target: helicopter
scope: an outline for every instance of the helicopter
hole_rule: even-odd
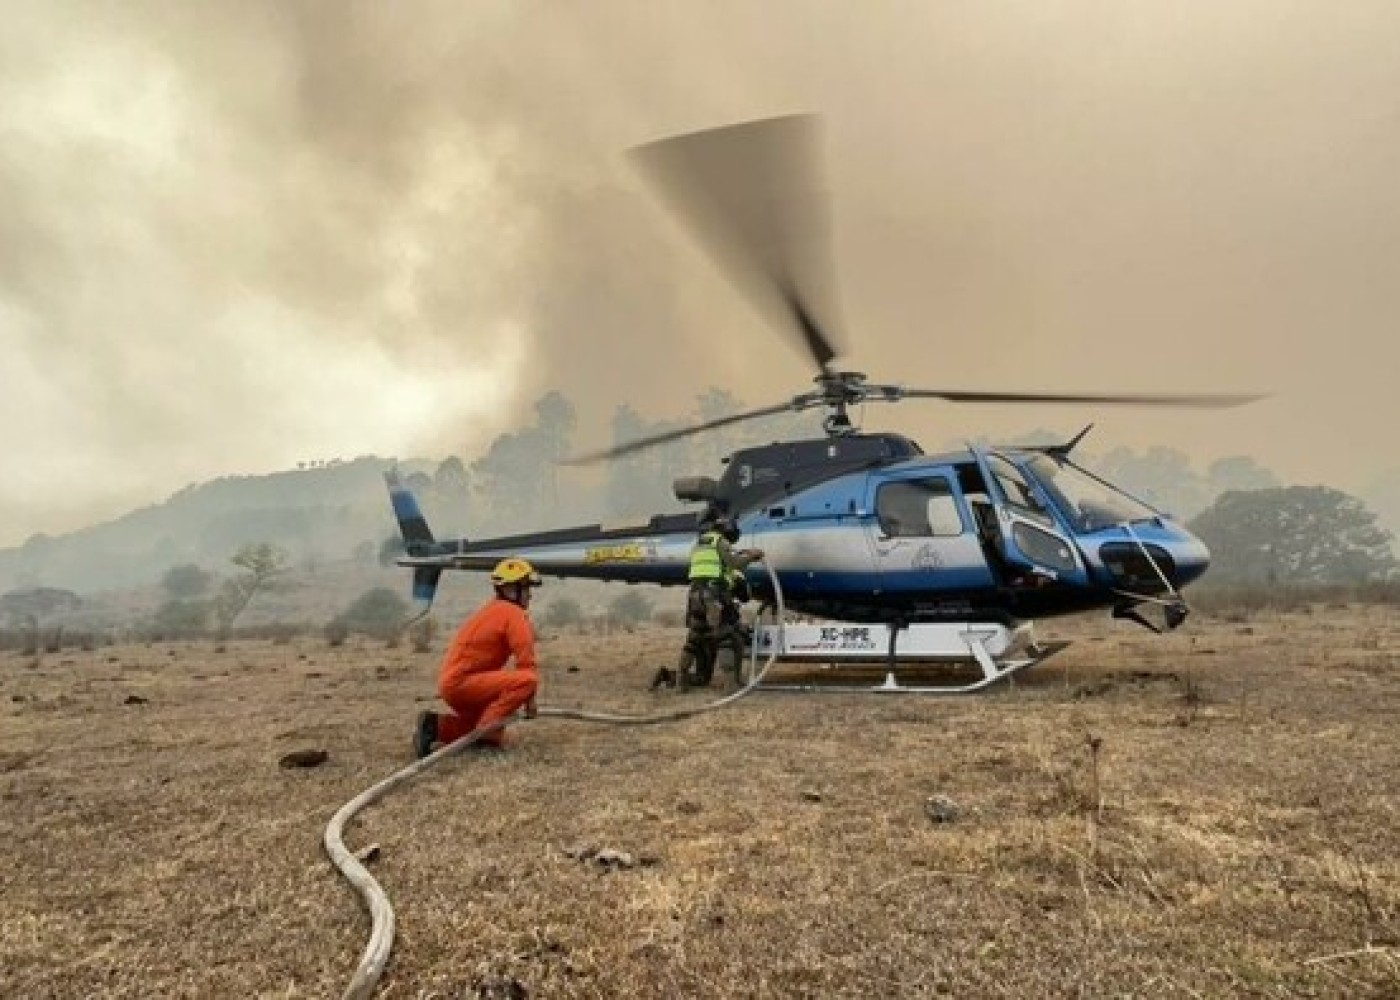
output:
[[[1259,399],[1258,395],[1016,392],[909,387],[870,382],[864,373],[836,368],[837,341],[818,316],[820,239],[813,154],[814,116],[794,115],[725,126],[658,140],[633,153],[703,236],[720,264],[778,325],[794,333],[816,371],[815,387],[785,400],[569,459],[568,465],[612,460],[709,430],[783,413],[822,410],[821,435],[734,450],[718,477],[695,475],[674,480],[674,496],[699,507],[620,525],[595,524],[486,539],[436,539],[413,495],[393,470],[385,475],[405,548],[398,564],[412,569],[415,610],[426,615],[444,570],[488,571],[507,555],[528,559],[542,575],[666,586],[686,586],[690,552],[699,532],[721,517],[735,522],[746,545],[763,550],[787,610],[826,621],[887,629],[890,658],[900,630],[987,627],[1009,631],[1036,619],[1100,609],[1160,632],[1176,628],[1188,617],[1182,589],[1206,572],[1211,557],[1205,545],[1179,522],[1075,462],[1071,454],[1092,425],[1060,445],[980,446],[931,455],[902,433],[863,433],[851,419],[852,407],[920,399],[967,403],[1229,407]],[[756,566],[746,571],[751,590],[761,603],[774,600],[774,580]],[[869,629],[826,628],[819,636],[856,636],[872,647]],[[1001,675],[973,648],[990,679]]]

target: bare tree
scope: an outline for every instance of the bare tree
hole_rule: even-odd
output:
[[[285,550],[268,543],[257,543],[243,546],[230,560],[233,564],[243,570],[242,574],[226,580],[213,600],[213,610],[218,623],[218,639],[221,643],[227,639],[234,623],[258,593],[273,588],[276,578],[287,568],[288,556]]]

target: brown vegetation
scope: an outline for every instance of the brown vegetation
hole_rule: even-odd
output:
[[[632,730],[544,720],[516,727],[512,754],[454,758],[362,816],[348,831],[351,849],[379,844],[373,868],[395,903],[401,933],[381,991],[385,997],[568,996],[1393,996],[1400,991],[1400,869],[1394,845],[1400,822],[1400,627],[1393,608],[1319,605],[1286,614],[1266,609],[1198,616],[1179,633],[1159,638],[1096,618],[1046,623],[1041,635],[1077,643],[1015,684],[973,699],[758,694],[730,709],[686,723]],[[367,936],[367,917],[321,853],[321,830],[339,805],[407,760],[412,713],[430,700],[436,656],[355,636],[336,649],[315,633],[292,639],[120,646],[33,658],[0,653],[0,833],[8,854],[0,875],[0,996],[333,996],[345,985]],[[542,703],[644,711],[673,706],[682,696],[644,690],[653,668],[673,661],[678,631],[656,628],[545,640]],[[289,753],[311,749],[330,754],[318,767],[279,767]]]

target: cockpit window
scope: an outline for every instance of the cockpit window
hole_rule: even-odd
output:
[[[1153,518],[1157,512],[1066,461],[1062,462],[1042,453],[1029,459],[1026,466],[1050,496],[1052,500],[1078,532],[1095,531],[1125,523]]]
[[[1053,523],[1050,514],[1020,471],[1009,462],[997,455],[987,455],[987,465],[1001,492],[1008,503],[1022,514],[1027,514],[1046,523]]]

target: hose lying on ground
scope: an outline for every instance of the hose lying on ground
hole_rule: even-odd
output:
[[[342,995],[344,1000],[365,1000],[373,994],[390,955],[395,937],[395,915],[386,893],[362,863],[345,846],[342,839],[345,825],[360,811],[424,771],[517,720],[506,719],[478,729],[403,768],[362,792],[339,809],[326,827],[323,838],[324,847],[334,865],[359,893],[371,915],[372,925],[370,937],[353,977]],[[560,718],[619,725],[649,725],[679,721],[731,705],[754,690],[775,660],[782,643],[780,638],[772,644],[767,658],[743,687],[723,697],[701,705],[641,716],[547,707],[539,708],[540,718]],[[771,566],[765,564],[775,597],[776,621],[781,629],[784,616],[783,596],[777,576]]]

